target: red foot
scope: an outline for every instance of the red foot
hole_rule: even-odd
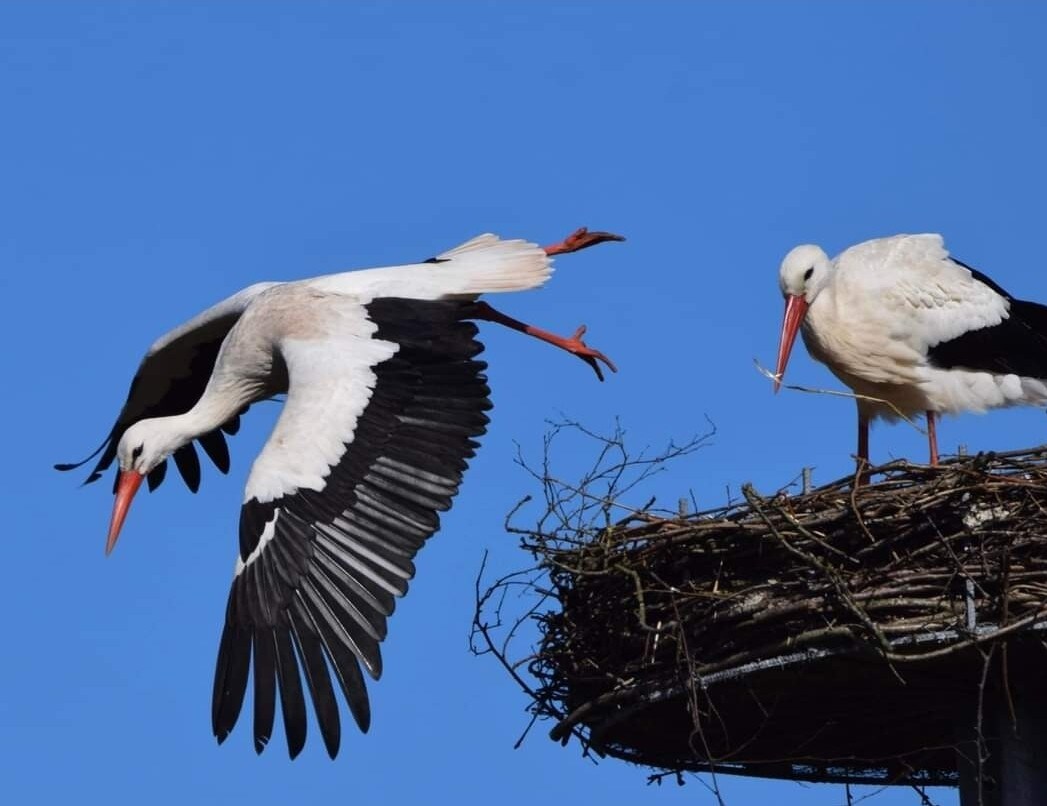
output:
[[[544,251],[549,255],[564,254],[578,251],[606,241],[625,241],[623,236],[603,231],[591,232],[584,226],[575,231],[561,242],[544,247]]]
[[[602,362],[613,372],[618,372],[615,364],[601,352],[586,345],[582,339],[587,329],[585,325],[580,325],[571,337],[559,340],[559,346],[580,358],[592,367],[601,383],[604,377],[598,362]]]
[[[463,318],[494,322],[539,339],[576,355],[592,367],[600,381],[605,380],[598,362],[602,361],[612,372],[617,372],[615,365],[602,353],[587,346],[581,339],[587,330],[584,325],[580,326],[571,337],[565,338],[507,316],[483,301],[478,301],[463,311]]]

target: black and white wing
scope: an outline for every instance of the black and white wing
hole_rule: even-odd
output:
[[[221,344],[250,302],[262,292],[279,283],[266,282],[249,286],[164,335],[151,346],[142,360],[131,383],[127,398],[110,432],[99,448],[80,463],[55,465],[56,469],[65,471],[80,467],[100,453],[100,458],[84,484],[98,480],[114,461],[120,439],[129,426],[142,419],[182,414],[192,408],[200,398],[212,373]],[[239,415],[200,437],[197,441],[219,470],[225,474],[231,464],[224,434],[234,435],[239,427]],[[196,493],[200,480],[200,464],[193,443],[189,443],[174,454],[175,464],[190,490]],[[162,481],[168,468],[165,460],[148,475],[149,489],[155,489]]]
[[[932,346],[929,351],[929,357],[934,366],[945,369],[959,368],[1003,375],[1011,374],[1032,378],[1047,379],[1047,306],[1033,302],[1015,299],[984,273],[951,256],[951,262],[970,273],[973,280],[987,287],[1006,302],[1006,314],[997,324],[969,329],[959,336]]]
[[[334,758],[341,742],[339,709],[331,678],[332,671],[359,727],[366,732],[371,718],[361,665],[376,680],[381,674],[380,646],[397,597],[403,595],[414,572],[413,557],[439,526],[438,512],[448,509],[488,421],[489,393],[482,362],[473,359],[482,349],[475,325],[461,320],[461,303],[384,298],[364,306],[349,301],[355,319],[339,325],[344,336],[284,341],[279,347],[290,381],[285,407],[271,437],[252,469],[241,513],[240,548],[217,659],[212,712],[214,735],[222,743],[239,718],[253,662],[255,750],[260,753],[270,740],[279,693],[289,753],[293,759],[304,746],[307,722],[304,689],[308,690],[328,754]]]

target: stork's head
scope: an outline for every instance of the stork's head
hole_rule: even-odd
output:
[[[796,336],[810,305],[828,283],[831,276],[833,265],[825,252],[816,245],[805,244],[795,247],[784,258],[779,271],[779,284],[786,303],[780,338],[774,387],[775,393],[779,389]]]
[[[817,245],[805,244],[796,247],[789,252],[782,262],[779,273],[779,284],[782,292],[788,301],[789,296],[803,297],[808,304],[812,303],[818,294],[828,282],[832,271],[832,263],[827,254]]]
[[[106,554],[114,547],[132,501],[144,478],[186,441],[184,435],[171,427],[171,418],[158,418],[140,421],[127,428],[118,445],[117,454],[120,470],[117,484],[116,497],[107,540]]]

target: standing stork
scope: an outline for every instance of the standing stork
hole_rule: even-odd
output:
[[[247,480],[239,523],[239,551],[218,654],[212,704],[213,731],[220,744],[230,734],[240,714],[252,662],[254,667],[254,746],[260,754],[271,737],[278,689],[289,753],[293,759],[305,745],[306,717],[301,668],[328,754],[334,759],[340,743],[339,709],[330,676],[332,670],[360,730],[369,730],[370,708],[360,664],[376,680],[381,672],[380,644],[397,597],[406,594],[416,552],[438,528],[438,512],[448,509],[488,422],[489,396],[474,319],[498,322],[556,345],[587,361],[602,381],[600,362],[615,370],[606,356],[583,343],[584,326],[566,339],[506,317],[476,297],[484,293],[523,291],[541,286],[552,274],[550,255],[576,251],[621,236],[581,229],[548,248],[484,234],[423,263],[342,273],[294,282],[253,284],[163,336],[150,347],[136,373],[125,404],[104,444],[83,463],[55,467],[68,471],[102,453],[87,482],[97,480],[115,460],[120,465],[105,552],[113,549],[134,495],[146,479],[151,490],[162,482],[170,456],[190,489],[197,490],[201,473],[194,440],[224,474],[231,463],[224,435],[236,433],[240,415],[253,403],[286,392],[285,405]]]
[[[858,460],[868,462],[868,424],[878,416],[889,420],[925,413],[931,465],[937,465],[936,415],[944,413],[983,412],[991,408],[1047,402],[1047,306],[1015,299],[987,276],[949,255],[939,234],[898,235],[867,241],[847,249],[832,261],[818,245],[800,245],[789,252],[780,266],[779,282],[786,304],[780,338],[774,389],[779,389],[797,332],[802,329],[806,349],[858,395]]]

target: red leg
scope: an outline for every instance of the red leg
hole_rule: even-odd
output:
[[[869,464],[869,450],[868,446],[869,440],[869,421],[868,416],[864,414],[859,410],[858,417],[858,443],[857,454],[859,463]]]
[[[565,350],[579,357],[593,368],[600,381],[604,380],[598,361],[602,361],[612,372],[618,372],[613,362],[602,353],[587,346],[581,339],[586,330],[584,325],[580,326],[570,338],[564,338],[514,319],[498,311],[485,302],[479,300],[470,307],[465,318],[494,322],[534,337]]]
[[[926,414],[928,437],[929,441],[930,463],[933,467],[939,465],[939,458],[936,434],[935,412],[927,410]]]
[[[606,241],[624,241],[625,237],[612,233],[599,231],[590,233],[585,227],[581,227],[560,242],[544,247],[544,251],[549,255],[564,254],[578,251]]]

